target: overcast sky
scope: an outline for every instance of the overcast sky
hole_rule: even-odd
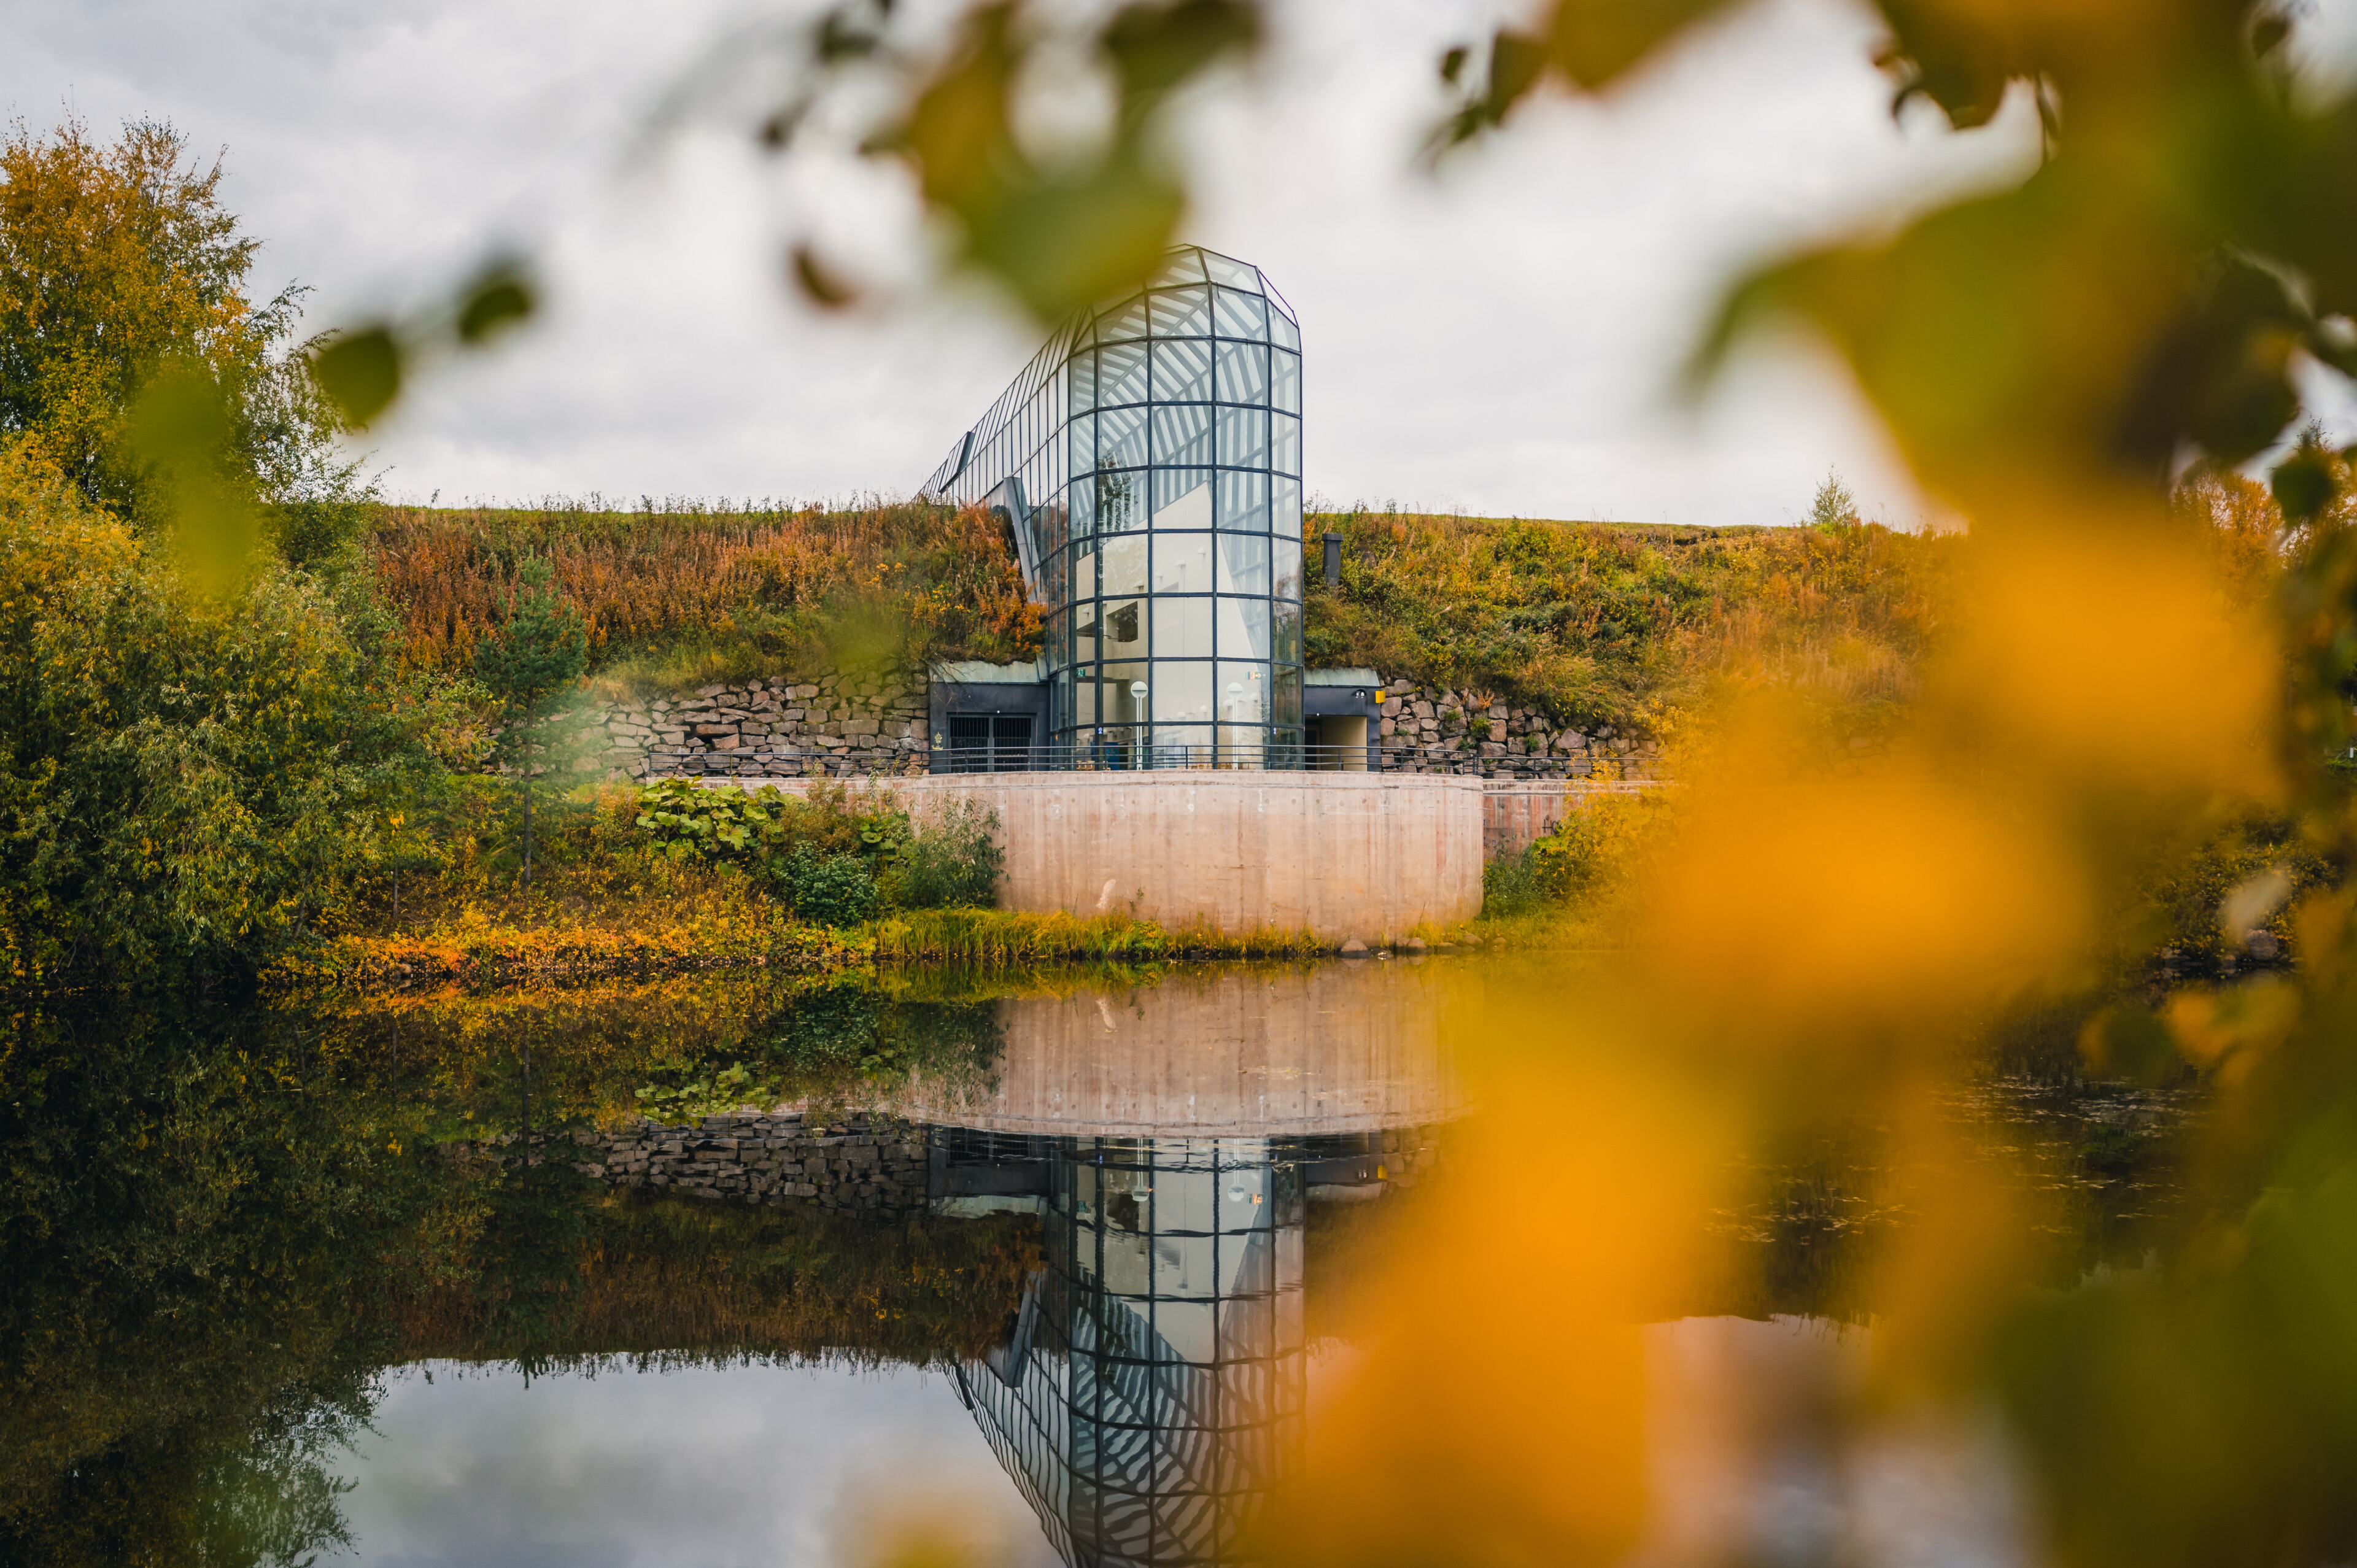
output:
[[[911,218],[905,192],[766,166],[732,126],[695,127],[634,159],[658,101],[734,27],[759,14],[737,0],[0,0],[11,47],[0,59],[0,97],[37,129],[75,111],[105,133],[131,116],[167,117],[202,148],[228,148],[230,201],[263,239],[262,279],[310,284],[307,324],[322,328],[442,289],[500,244],[544,256],[552,308],[501,351],[434,374],[370,442],[395,497],[515,502],[559,495],[828,498],[909,492],[1028,358],[1040,334],[981,299],[929,294],[848,319],[819,319],[781,286],[782,236],[812,223],[850,252],[902,253]],[[1835,467],[1877,516],[1908,525],[1936,510],[1910,487],[1839,367],[1804,340],[1761,345],[1698,412],[1674,405],[1666,381],[1717,289],[1742,264],[2024,174],[2035,146],[2028,115],[1958,136],[1928,116],[1893,124],[1867,12],[1837,0],[1763,0],[1607,102],[1544,102],[1434,180],[1415,171],[1414,149],[1439,106],[1432,65],[1440,50],[1526,8],[1476,0],[1275,0],[1280,35],[1265,70],[1200,96],[1186,122],[1204,194],[1187,237],[1261,264],[1298,310],[1306,335],[1308,488],[1333,500],[1533,516],[1724,523],[1791,521]]]

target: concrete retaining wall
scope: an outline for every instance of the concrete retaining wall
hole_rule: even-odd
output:
[[[1493,779],[1487,782],[1483,800],[1483,843],[1485,858],[1493,859],[1518,854],[1536,839],[1549,832],[1566,814],[1580,811],[1607,795],[1631,793],[1662,787],[1656,784],[1620,782],[1598,784],[1577,779],[1554,781]]]
[[[1307,931],[1335,944],[1356,938],[1372,947],[1404,938],[1420,925],[1441,927],[1472,918],[1482,904],[1483,780],[1452,776],[1200,770],[963,775],[876,779],[914,803],[936,796],[969,796],[997,812],[1006,867],[1001,906],[1028,912],[1127,913],[1174,928],[1203,923],[1232,934],[1262,928]],[[795,779],[713,779],[711,786],[796,787]]]

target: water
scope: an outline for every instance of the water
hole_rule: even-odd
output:
[[[796,1568],[854,1560],[870,1541],[863,1500],[900,1506],[909,1477],[922,1476],[928,1500],[954,1498],[963,1536],[1009,1568],[1051,1568],[1059,1561],[974,1425],[963,1419],[952,1379],[935,1370],[790,1364],[651,1370],[620,1364],[533,1380],[509,1367],[428,1361],[387,1375],[367,1434],[336,1465],[350,1486],[343,1506],[359,1560],[390,1568],[429,1568],[494,1562],[521,1568],[661,1568],[688,1561],[710,1568]]]
[[[1460,1059],[1500,1034],[1484,997],[1518,983],[1507,964],[1458,961],[998,976],[725,977],[314,1004],[60,1010],[16,1017],[6,1063],[0,1559],[80,1563],[125,1561],[765,1564],[1253,1563],[1257,1524],[1318,1449],[1387,1441],[1422,1413],[1334,1414],[1424,1238],[1506,1214],[1512,1247],[1574,1245],[1583,1194],[1451,1186],[1456,1158],[1497,1115],[1498,1064]],[[1868,1260],[1908,1201],[1835,1127],[1816,1126],[1709,1227],[1734,1267],[1647,1328],[1646,1476],[1658,1499],[1632,1561],[2029,1561],[2010,1461],[1985,1425],[1889,1425],[1844,1447],[1820,1439],[1822,1406],[1857,1376],[1874,1330]],[[2074,1194],[2030,1266],[2056,1282],[2135,1257],[2133,1221],[2166,1187],[2135,1166],[2129,1126],[2169,1109],[2037,1074],[1983,1082],[1953,1110],[2023,1189]],[[857,1167],[780,1169],[802,1146],[737,1137],[707,1118],[739,1101],[803,1107],[806,1126],[909,1125],[909,1188],[894,1198]],[[725,1196],[680,1196],[576,1140],[640,1109],[678,1130],[676,1161]],[[1457,1303],[1489,1350],[1546,1356],[1547,1336],[1507,1348],[1471,1296]],[[807,1176],[822,1197],[787,1205],[740,1201]],[[1564,1106],[1557,1137],[1573,1144],[1604,1106]],[[2117,1169],[2086,1175],[2085,1128]]]

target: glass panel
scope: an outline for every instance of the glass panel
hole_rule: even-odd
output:
[[[1146,524],[1145,492],[1145,469],[1128,469],[1100,473],[1095,479],[1095,502],[1097,532],[1102,535],[1142,529]]]
[[[1269,313],[1270,337],[1273,342],[1286,348],[1298,349],[1300,346],[1299,336],[1297,325],[1281,308],[1273,304]]]
[[[1208,723],[1213,715],[1215,666],[1208,660],[1166,661],[1157,657],[1154,664],[1154,688],[1151,699],[1152,715],[1158,722],[1195,722]],[[1208,733],[1203,738],[1208,745]]]
[[[1073,671],[1070,711],[1072,724],[1083,729],[1098,723],[1097,691],[1094,668],[1082,665]]]
[[[1097,482],[1092,479],[1083,478],[1073,481],[1068,489],[1071,515],[1071,532],[1075,539],[1087,538],[1094,533],[1096,523]]]
[[[1258,725],[1265,723],[1269,694],[1268,671],[1265,664],[1222,660],[1218,666],[1218,701],[1222,721],[1237,725]],[[1246,739],[1257,744],[1257,735],[1225,737],[1232,739]]]
[[[1068,639],[1071,628],[1071,612],[1067,609],[1051,610],[1046,618],[1042,636],[1042,655],[1052,668],[1070,662]]]
[[[1157,338],[1181,336],[1206,336],[1211,332],[1209,289],[1200,285],[1157,292],[1150,296],[1152,330]]]
[[[1092,416],[1084,413],[1075,415],[1067,425],[1067,440],[1069,455],[1069,471],[1074,475],[1085,474],[1095,468],[1095,421]]]
[[[1297,730],[1301,721],[1301,671],[1297,667],[1290,669],[1279,668],[1273,672],[1275,697],[1272,711],[1272,723],[1286,729]]]
[[[1298,605],[1281,600],[1272,601],[1273,657],[1278,665],[1298,665],[1302,659],[1301,611]]]
[[[1299,355],[1280,350],[1272,350],[1273,380],[1272,404],[1279,410],[1298,414],[1301,411],[1301,362]]]
[[[1271,651],[1272,614],[1268,599],[1222,596],[1217,602],[1217,651],[1223,657],[1266,660]]]
[[[1227,288],[1215,290],[1215,320],[1218,333],[1223,337],[1266,341],[1266,303],[1257,293],[1248,294]]]
[[[1211,472],[1203,468],[1157,469],[1152,470],[1154,526],[1157,530],[1207,530],[1212,525]]]
[[[1272,467],[1278,474],[1297,475],[1301,472],[1301,422],[1297,416],[1276,413],[1271,415],[1272,437]]]
[[[1212,393],[1212,344],[1204,338],[1158,340],[1151,345],[1153,366],[1153,401],[1157,403],[1211,401]]]
[[[1143,658],[1103,665],[1102,723],[1109,725],[1127,725],[1141,721],[1146,715],[1144,701],[1135,689],[1148,684],[1146,678],[1149,667]]]
[[[1217,387],[1220,402],[1265,405],[1268,400],[1268,358],[1270,350],[1258,344],[1222,342],[1218,345]]]
[[[1146,334],[1147,316],[1146,299],[1142,295],[1125,302],[1107,315],[1100,317],[1097,326],[1098,342],[1103,343],[1143,338]],[[1110,380],[1101,364],[1101,380]]]
[[[1143,657],[1146,651],[1146,603],[1143,598],[1114,599],[1109,597],[1100,601],[1099,639],[1101,656],[1108,660]]]
[[[1217,586],[1219,592],[1265,596],[1270,593],[1270,541],[1265,534],[1228,532],[1219,536],[1220,569]]]
[[[1302,571],[1303,543],[1297,536],[1280,534],[1274,537],[1274,593],[1278,598],[1297,600],[1302,596]]]
[[[1157,466],[1183,465],[1209,467],[1214,456],[1212,405],[1195,403],[1172,406],[1155,405],[1151,410],[1154,443],[1153,460]]]
[[[1303,532],[1300,482],[1296,478],[1279,478],[1273,480],[1274,510],[1272,531],[1278,535],[1299,539]]]
[[[1095,392],[1095,358],[1092,350],[1083,349],[1075,353],[1068,362],[1067,374],[1070,390],[1070,404],[1071,411],[1076,413],[1087,411],[1093,406]]]
[[[1218,414],[1217,461],[1223,467],[1266,468],[1271,461],[1268,432],[1270,414],[1259,408],[1222,407]]]
[[[1157,597],[1153,607],[1153,651],[1156,657],[1205,658],[1212,653],[1213,601],[1210,596]],[[1210,718],[1208,710],[1197,716]],[[1208,693],[1208,666],[1204,691]]]
[[[1098,647],[1099,603],[1092,599],[1083,599],[1072,607],[1073,637],[1071,657],[1075,663],[1092,660],[1100,657],[1103,650]]]
[[[1269,528],[1270,477],[1261,472],[1222,471],[1218,477],[1218,526],[1222,529],[1265,532]]]
[[[1102,468],[1142,467],[1148,461],[1147,440],[1148,411],[1144,407],[1134,406],[1110,410],[1095,416],[1097,457],[1095,466]]]
[[[1212,282],[1257,292],[1262,286],[1260,276],[1253,266],[1204,250],[1200,256]]]
[[[1102,407],[1146,402],[1147,346],[1143,343],[1125,343],[1099,350],[1097,406]]]
[[[1033,541],[1033,558],[1035,562],[1046,563],[1055,547],[1056,521],[1052,510],[1045,507],[1032,509],[1026,521]]]
[[[1107,599],[1147,592],[1147,534],[1132,533],[1105,540],[1103,552],[1103,594]]]
[[[1154,281],[1157,284],[1177,283],[1200,283],[1204,277],[1202,253],[1197,247],[1181,247],[1168,261]]]
[[[1153,591],[1157,594],[1198,594],[1214,591],[1213,534],[1206,533],[1170,533],[1157,530],[1153,536]]]
[[[1071,556],[1067,552],[1058,551],[1049,559],[1045,590],[1048,601],[1051,606],[1068,605],[1072,597],[1070,585]]]

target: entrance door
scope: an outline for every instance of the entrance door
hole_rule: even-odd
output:
[[[949,717],[951,746],[950,770],[953,772],[992,772],[1029,770],[1033,766],[1031,752],[1033,716],[1027,714],[952,714]]]

